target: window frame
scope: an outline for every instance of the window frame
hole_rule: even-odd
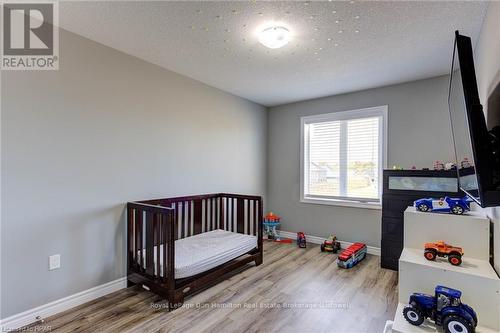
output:
[[[300,202],[304,203],[353,207],[373,209],[381,209],[383,177],[383,170],[387,168],[387,153],[388,121],[388,105],[379,106],[352,110],[334,112],[323,114],[308,116],[304,116],[300,118]],[[375,202],[365,202],[363,199],[334,197],[313,197],[305,195],[305,173],[307,169],[305,155],[305,126],[312,123],[346,120],[364,118],[368,117],[381,117],[381,121],[379,125],[379,131],[381,131],[379,146],[379,163],[380,167],[378,180],[379,200]]]

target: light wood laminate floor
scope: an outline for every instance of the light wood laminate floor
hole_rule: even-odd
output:
[[[358,265],[348,270],[338,268],[335,263],[336,254],[321,253],[318,245],[308,244],[307,249],[299,249],[293,244],[282,244],[265,242],[264,263],[259,267],[249,264],[250,268],[242,270],[228,279],[202,292],[186,299],[184,307],[168,313],[164,302],[149,291],[135,287],[116,292],[49,318],[37,325],[48,327],[51,332],[278,332],[328,332],[333,333],[382,332],[386,320],[393,318],[397,305],[397,272],[379,268],[379,257],[370,255]]]

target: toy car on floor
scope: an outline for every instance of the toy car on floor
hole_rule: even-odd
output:
[[[339,241],[337,241],[337,239],[335,235],[331,235],[327,240],[326,239],[322,245],[321,243],[321,252],[328,252],[337,253],[339,249],[340,251],[341,246]]]
[[[410,296],[409,303],[403,310],[403,316],[411,325],[420,326],[426,317],[435,322],[436,326],[442,326],[446,333],[473,333],[477,324],[477,316],[474,310],[469,306],[460,302],[461,291],[442,286],[435,286],[435,296],[419,293],[415,293]]]
[[[443,241],[425,243],[424,248],[424,257],[428,260],[432,261],[436,260],[436,257],[447,257],[449,263],[455,266],[459,266],[462,262],[463,250],[459,247],[455,247],[451,245],[447,244]]]
[[[301,248],[306,248],[306,238],[304,233],[302,232],[298,232],[297,235],[297,245]]]
[[[362,243],[355,243],[350,246],[340,253],[337,259],[337,265],[342,268],[351,268],[357,264],[366,257],[367,249],[366,244]]]
[[[418,211],[425,212],[446,212],[451,213],[456,215],[460,215],[465,212],[470,210],[470,204],[471,200],[467,196],[462,198],[453,198],[447,197],[438,199],[432,198],[425,198],[414,201],[414,206]]]

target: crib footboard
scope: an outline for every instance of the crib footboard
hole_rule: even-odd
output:
[[[175,289],[174,270],[175,247],[174,244],[175,239],[174,232],[174,209],[167,207],[157,206],[141,203],[129,202],[127,205],[127,218],[128,222],[127,243],[127,266],[129,283],[138,283],[146,285],[148,288],[168,298],[169,290]]]

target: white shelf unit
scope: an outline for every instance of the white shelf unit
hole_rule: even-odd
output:
[[[404,248],[399,260],[399,304],[392,330],[400,333],[423,332],[443,332],[441,328],[436,328],[431,321],[426,321],[421,327],[416,327],[406,322],[402,315],[402,309],[408,302],[410,295],[415,292],[421,292],[433,295],[435,286],[442,285],[462,291],[462,301],[474,308],[478,315],[479,328],[475,331],[479,333],[500,332],[500,280],[497,274],[489,263],[489,221],[486,217],[472,213],[467,215],[459,216],[450,214],[426,213],[415,211],[414,207],[409,207],[405,212],[404,229]],[[459,246],[464,249],[463,263],[459,266],[453,266],[445,258],[439,258],[435,261],[429,261],[424,258],[423,243],[443,240],[452,245]]]
[[[477,213],[470,212],[465,215],[456,215],[445,213],[427,213],[416,211],[414,207],[408,207],[404,214],[404,247],[422,249],[425,243],[443,240],[452,245],[462,247],[464,251],[464,258],[475,258],[489,261],[489,243],[490,223],[489,219]]]

